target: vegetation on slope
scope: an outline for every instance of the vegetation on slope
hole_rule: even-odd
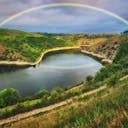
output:
[[[41,54],[43,52],[48,49],[59,47],[70,46],[79,45],[91,45],[91,47],[87,47],[87,49],[92,51],[94,52],[98,52],[99,54],[103,54],[107,56],[108,58],[113,59],[113,57],[117,48],[122,40],[125,40],[125,38],[127,34],[119,35],[121,34],[55,34],[39,33],[35,33],[25,32],[17,30],[5,29],[0,29],[0,60],[22,61],[24,61],[35,62],[37,59]],[[86,50],[86,46],[82,47]],[[110,46],[110,41],[113,44],[111,45]],[[98,51],[99,49],[99,53]]]
[[[110,37],[106,39],[107,38],[101,39],[99,40],[98,38],[97,42],[94,40],[92,40],[90,41],[94,43],[87,42],[86,39],[83,43],[83,45],[87,45],[86,44],[88,45],[87,46],[83,46],[82,49],[84,49],[88,51],[96,53],[104,56],[109,59],[112,59],[112,61],[115,57],[117,53],[118,48],[121,44],[122,42],[126,42],[128,39],[128,33],[124,34],[116,34],[112,36],[110,36]],[[92,45],[89,45],[87,44],[91,44]]]
[[[16,30],[4,29],[0,29],[0,44],[2,51],[0,55],[0,60],[17,60],[32,61],[32,62],[36,60],[41,54],[41,53],[47,49],[49,49],[57,47],[69,46],[76,45],[71,42],[69,42],[63,39],[64,38],[59,38],[52,36],[51,36],[47,34],[30,33]]]
[[[0,92],[0,108],[14,104],[15,104],[20,101],[20,97],[21,99],[19,92],[12,88],[9,88],[5,89],[1,91]]]
[[[128,49],[127,51],[128,47],[128,41],[124,41],[126,42],[122,42],[118,49],[117,54],[112,64],[107,65],[100,70],[101,71],[97,73],[95,77],[95,81],[103,81],[104,79],[109,77],[116,73],[118,73],[120,75],[122,72],[125,76],[127,74],[128,70]],[[117,74],[116,75],[117,77]]]
[[[1,106],[0,113],[0,119],[5,118],[16,115],[16,114],[32,110],[34,109],[43,107],[51,105],[58,102],[63,101],[67,99],[72,98],[72,97],[81,95],[83,93],[93,90],[97,88],[103,84],[103,83],[98,82],[94,85],[93,83],[91,86],[83,85],[83,84],[78,86],[78,88],[73,88],[66,90],[63,89],[59,87],[53,89],[49,92],[43,89],[36,93],[32,96],[26,97],[27,98],[20,97],[20,100],[17,96],[17,100],[16,101],[9,104],[5,104],[2,103],[8,101],[15,99],[15,95],[14,97],[10,97],[9,98],[8,93],[5,93],[6,100],[3,97],[1,97],[1,101],[0,102]],[[3,89],[0,93],[4,91],[4,93],[6,89],[4,90]]]
[[[24,120],[22,120],[13,124],[7,124],[3,127],[8,128],[8,127],[13,128],[38,128],[43,126],[43,128],[87,128],[85,127],[92,128],[109,128],[118,127],[127,128],[128,124],[128,100],[127,102],[128,96],[127,94],[128,90],[128,78],[124,80],[117,83],[113,86],[112,87],[108,86],[108,88],[99,92],[95,94],[83,97],[81,97],[77,100],[74,100],[72,104],[56,109],[50,112],[45,113],[41,113],[39,114]]]

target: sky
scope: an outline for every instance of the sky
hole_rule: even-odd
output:
[[[26,31],[37,32],[58,33],[90,33],[109,32],[113,33],[122,32],[128,29],[128,25],[125,24],[119,20],[113,17],[102,12],[90,9],[77,7],[73,7],[67,6],[69,7],[65,7],[59,6],[61,7],[53,7],[42,9],[36,10],[20,16],[7,23],[2,26],[4,28],[9,28],[18,29]],[[68,2],[85,4],[98,7],[98,8],[102,8],[114,13],[128,20],[128,10],[127,12],[128,4],[128,0],[79,0],[79,3],[78,0],[0,0],[0,22],[1,22],[8,17],[17,13],[24,10],[31,8],[35,6],[46,4],[61,2]]]

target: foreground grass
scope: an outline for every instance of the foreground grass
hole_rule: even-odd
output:
[[[39,98],[31,99],[31,97],[27,99],[24,101],[19,102],[13,105],[8,106],[0,109],[0,119],[6,118],[12,116],[16,115],[16,114],[32,110],[38,108],[44,107],[58,102],[62,101],[74,96],[79,95],[85,90],[85,87],[87,90],[87,91],[91,90],[91,87],[86,87],[87,86],[83,84],[81,84],[74,87],[70,88],[64,91],[62,89],[61,93],[60,91],[58,92],[54,92],[57,90],[55,90],[56,88],[52,90],[53,91],[49,92],[50,93],[45,95],[47,96],[42,96]]]
[[[6,128],[37,128],[41,127],[46,128],[115,128],[127,128],[128,126],[128,94],[127,96],[128,88],[128,79],[125,80],[118,83],[113,87],[109,87],[105,90],[99,92],[95,94],[89,96],[81,97],[77,100],[74,100],[73,104],[69,105],[53,111],[35,116],[13,124],[9,124],[3,127]]]
[[[86,96],[90,97],[92,95],[105,89],[106,89],[106,86],[103,86],[99,88],[88,92],[86,93],[84,93],[80,95],[80,99],[79,98],[78,96],[73,97],[63,101],[56,103],[52,105],[49,105],[49,106],[38,109],[36,109],[32,111],[24,113],[19,114],[15,116],[5,119],[1,120],[0,125],[2,125],[8,123],[16,122],[23,119],[37,115],[40,115],[41,113],[45,113],[54,109],[57,109],[66,105],[72,104],[71,103],[75,100],[80,100],[82,98]]]
[[[63,101],[67,99],[72,98],[72,97],[82,95],[80,94],[85,93],[87,92],[95,89],[98,88],[104,84],[104,82],[98,82],[96,83],[91,85],[83,84],[77,85],[77,86],[70,89],[68,89],[64,91],[59,92],[54,94],[54,88],[50,93],[50,95],[45,96],[38,99],[36,99],[32,100],[31,98],[22,102],[18,102],[17,104],[5,107],[0,109],[0,119],[6,118],[12,116],[16,115],[17,114],[25,112],[38,108],[44,107],[57,103],[61,101]]]

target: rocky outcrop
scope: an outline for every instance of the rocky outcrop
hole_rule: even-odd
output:
[[[99,54],[98,54],[84,50],[81,50],[81,52],[89,56],[90,56],[99,61],[103,64],[108,64],[112,63],[112,60],[106,58],[106,57]]]

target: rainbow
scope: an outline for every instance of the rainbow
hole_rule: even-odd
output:
[[[75,7],[86,8],[101,12],[105,14],[109,15],[113,17],[127,25],[128,25],[128,21],[122,17],[114,13],[109,11],[102,8],[100,8],[93,6],[85,4],[77,3],[72,3],[66,2],[68,3],[58,3],[44,4],[39,6],[35,6],[31,8],[24,10],[13,15],[12,15],[0,22],[0,27],[1,27],[6,24],[18,17],[24,14],[28,14],[27,13],[41,9],[55,7],[65,6],[68,7],[68,6],[71,7]]]

